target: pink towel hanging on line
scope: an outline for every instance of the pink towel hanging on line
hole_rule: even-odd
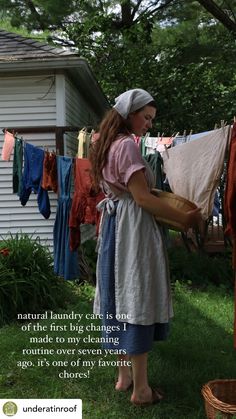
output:
[[[4,142],[2,150],[2,160],[7,161],[9,161],[14,147],[15,140],[14,135],[7,131],[5,131],[4,136]]]

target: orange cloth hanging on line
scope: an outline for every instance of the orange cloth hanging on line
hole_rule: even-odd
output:
[[[52,152],[45,151],[44,154],[43,169],[43,173],[41,185],[43,189],[50,191],[53,190],[56,194],[58,189],[57,172],[57,166],[56,153]]]
[[[225,235],[231,236],[233,240],[232,261],[232,266],[235,274],[236,270],[236,122],[234,122],[231,135],[231,140],[229,150],[229,156],[227,166],[227,173],[226,186],[224,198],[224,213],[226,224]],[[234,315],[234,347],[236,350],[236,273],[235,275],[235,292]]]
[[[104,194],[100,191],[97,193],[95,192],[92,184],[91,169],[91,164],[88,158],[75,158],[74,175],[74,192],[70,214],[69,220],[70,236],[70,250],[75,250],[80,244],[80,224],[94,224],[98,225],[100,214],[96,209],[96,205],[104,198]]]
[[[2,151],[2,160],[7,161],[9,161],[14,148],[15,140],[14,135],[6,130],[5,129],[4,136],[4,141]]]

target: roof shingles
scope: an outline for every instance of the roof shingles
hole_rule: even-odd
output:
[[[37,58],[56,57],[72,55],[77,55],[69,50],[65,50],[61,48],[56,48],[48,44],[39,42],[33,39],[27,38],[17,34],[7,32],[3,30],[0,30],[0,61],[15,61],[30,58]]]

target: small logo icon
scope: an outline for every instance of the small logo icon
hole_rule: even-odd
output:
[[[10,417],[15,415],[16,414],[18,409],[16,404],[14,402],[10,401],[6,402],[3,406],[3,412],[5,415]]]

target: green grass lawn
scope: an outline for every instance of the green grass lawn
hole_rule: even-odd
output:
[[[36,364],[45,357],[40,355],[22,356],[22,349],[42,347],[55,349],[60,348],[74,348],[73,345],[58,343],[29,344],[29,337],[38,336],[57,336],[66,338],[72,334],[68,331],[48,332],[21,332],[21,326],[26,323],[9,325],[0,329],[0,398],[83,398],[83,419],[131,418],[162,419],[205,419],[204,403],[201,394],[201,386],[210,380],[224,378],[236,378],[236,353],[233,347],[233,296],[215,287],[210,287],[203,291],[197,290],[190,290],[177,283],[173,294],[174,300],[175,316],[172,321],[170,338],[167,342],[155,343],[149,357],[149,373],[151,386],[157,385],[162,387],[166,394],[165,400],[158,405],[145,408],[133,407],[129,401],[131,393],[115,393],[114,386],[116,375],[116,369],[112,367],[98,367],[97,362],[101,355],[82,356],[74,355],[48,355],[47,358],[51,363],[59,361],[84,360],[88,359],[96,362],[95,368],[90,369],[86,367],[65,367],[69,373],[84,372],[89,371],[89,378],[74,378],[66,379],[58,377],[58,373],[64,370],[64,367],[40,367],[36,366],[23,369],[16,364],[21,360],[29,360]],[[78,293],[78,302],[68,308],[67,312],[92,313],[91,290],[87,287]],[[76,348],[100,348],[99,343],[87,344],[83,343]],[[52,320],[40,320],[39,324],[48,328]],[[69,325],[69,321],[55,320],[56,325]],[[106,360],[112,361],[115,357],[108,354]],[[100,336],[100,332],[94,332],[92,336]],[[87,320],[85,324],[89,325],[91,321]],[[99,325],[98,320],[93,323]]]

